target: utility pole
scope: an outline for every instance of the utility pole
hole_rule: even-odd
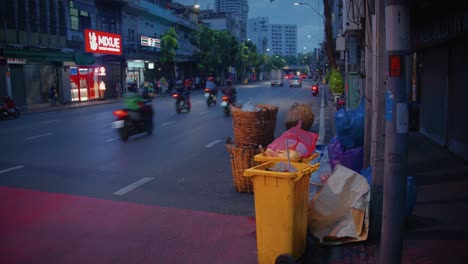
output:
[[[372,167],[372,179],[370,215],[370,239],[380,241],[382,224],[383,191],[384,177],[385,145],[385,94],[387,77],[386,50],[385,45],[386,41],[385,14],[385,0],[376,0],[374,9],[375,13],[373,21],[372,34],[372,96],[371,105],[372,111],[371,118],[371,130],[370,163]]]
[[[402,263],[404,216],[408,154],[408,100],[406,90],[405,74],[407,65],[406,57],[410,52],[410,36],[409,9],[406,5],[405,0],[386,0],[385,12],[386,22],[386,42],[388,75],[385,110],[386,127],[385,150],[384,181],[382,232],[380,254],[380,264],[395,264]]]

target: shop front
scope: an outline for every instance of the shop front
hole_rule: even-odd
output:
[[[103,77],[106,76],[106,68],[103,66],[70,66],[71,100],[72,102],[77,101],[84,101],[100,99],[104,98],[107,87],[105,80]]]

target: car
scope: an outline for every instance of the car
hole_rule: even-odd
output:
[[[300,77],[296,76],[295,76],[290,79],[289,80],[290,84],[289,82],[289,87],[302,87],[302,79]]]
[[[272,80],[271,82],[271,86],[283,86],[283,80],[281,79],[275,79],[277,80]]]

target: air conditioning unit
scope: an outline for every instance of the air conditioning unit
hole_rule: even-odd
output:
[[[346,31],[351,31],[360,30],[364,27],[363,20],[365,16],[364,4],[365,4],[363,0],[343,0],[342,19],[343,17],[343,28],[344,34],[349,33]]]

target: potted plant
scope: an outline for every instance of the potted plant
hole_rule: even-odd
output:
[[[342,74],[337,70],[335,69],[333,69],[330,75],[330,81],[329,83],[331,92],[335,99],[335,103],[336,102],[340,99],[341,96],[344,92],[344,82]]]

